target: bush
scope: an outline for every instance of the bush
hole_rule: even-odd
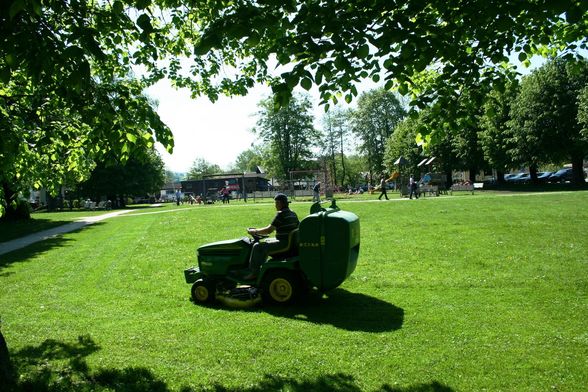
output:
[[[23,199],[18,199],[12,202],[5,212],[9,215],[8,219],[13,220],[30,219],[31,213],[32,213],[32,209],[28,201]]]

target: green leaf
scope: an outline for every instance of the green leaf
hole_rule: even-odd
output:
[[[303,88],[308,91],[309,90],[310,90],[312,86],[312,82],[308,77],[307,79],[306,77],[302,79],[300,83]]]
[[[14,66],[16,62],[16,59],[14,55],[10,53],[5,56],[5,60],[8,66]]]
[[[579,7],[575,6],[571,6],[566,12],[566,19],[570,24],[574,24],[578,23],[582,20],[583,16],[582,10]]]
[[[358,48],[357,53],[358,58],[362,59],[366,58],[369,54],[369,45],[367,44],[365,44]]]
[[[42,15],[42,6],[40,1],[35,0],[31,0],[33,11],[37,16],[41,17]]]
[[[5,84],[8,84],[10,80],[11,76],[11,72],[9,68],[8,67],[4,67],[0,69],[0,81]]]
[[[402,95],[406,95],[408,92],[408,87],[406,83],[401,83],[398,87],[398,92]]]
[[[391,79],[387,81],[386,82],[384,87],[387,91],[388,90],[392,89],[394,85],[394,81]]]
[[[520,54],[519,52],[518,59],[520,62],[524,62],[527,58],[527,54],[523,52],[521,52]]]
[[[151,4],[151,0],[137,0],[136,5],[137,9],[142,10],[150,6]]]
[[[323,73],[319,70],[317,70],[315,74],[315,82],[318,86],[319,85],[322,83],[323,76]]]
[[[151,24],[151,20],[149,16],[147,14],[143,13],[144,14],[141,14],[137,20],[137,25],[146,32],[150,32],[154,30]]]
[[[126,136],[127,140],[134,144],[135,144],[137,140],[137,136],[131,133],[127,133]]]
[[[112,6],[112,11],[115,13],[120,14],[124,11],[124,7],[122,2],[118,0],[114,2]]]

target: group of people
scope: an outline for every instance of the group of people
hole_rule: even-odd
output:
[[[419,198],[418,183],[414,178],[414,177],[411,173],[409,180],[408,188],[409,194],[409,199],[413,199],[413,195],[417,199]],[[378,198],[380,201],[384,195],[386,200],[389,200],[387,193],[387,180],[385,176],[381,176],[380,187],[381,192]]]

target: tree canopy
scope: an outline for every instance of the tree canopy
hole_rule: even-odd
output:
[[[396,86],[402,94],[412,90],[415,104],[423,108],[432,103],[447,111],[461,87],[476,82],[501,87],[504,83],[505,64],[512,55],[524,62],[533,54],[549,55],[557,51],[570,54],[578,48],[586,48],[588,33],[587,2],[580,0],[549,1],[542,0],[489,2],[485,0],[462,1],[384,0],[363,1],[291,0],[259,0],[254,1],[220,2],[197,13],[201,30],[194,49],[198,65],[204,66],[207,72],[199,74],[207,88],[221,72],[223,63],[235,68],[240,87],[252,84],[256,81],[269,81],[280,103],[286,102],[297,84],[308,90],[314,83],[318,86],[324,103],[340,99],[336,92],[341,91],[348,102],[358,93],[355,85],[363,78],[372,78],[375,82],[384,81],[387,89]],[[437,76],[424,86],[419,84],[419,74],[428,67],[437,71]],[[278,76],[272,71],[276,63],[280,66]],[[218,86],[224,88],[224,79]]]
[[[165,175],[164,164],[159,154],[155,150],[147,149],[143,151],[139,150],[134,150],[124,165],[114,159],[104,162],[99,162],[92,172],[89,179],[78,186],[79,190],[82,195],[99,201],[102,196],[106,196],[109,200],[114,201],[125,196],[145,195],[158,193],[164,184],[165,180]]]
[[[318,148],[320,140],[319,134],[313,124],[314,119],[311,112],[312,104],[307,96],[295,96],[285,106],[276,107],[271,98],[261,101],[259,105],[260,109],[257,124],[257,128],[253,130],[260,137],[269,153],[265,158],[266,164],[278,179],[288,179],[291,170],[304,170],[308,168],[308,162],[313,156],[312,147]]]
[[[376,89],[362,94],[359,99],[357,109],[352,111],[351,118],[353,132],[357,135],[360,141],[359,148],[367,157],[368,170],[372,179],[387,171],[384,162],[384,154],[386,146],[386,142],[393,133],[396,127],[406,115],[406,111],[397,96],[393,93],[384,89]]]
[[[513,149],[514,161],[531,166],[536,166],[542,163],[556,163],[571,161],[574,168],[574,180],[578,183],[584,183],[584,176],[582,166],[583,159],[588,152],[588,138],[582,134],[582,125],[578,122],[579,103],[582,92],[588,84],[588,61],[566,61],[558,59],[548,63],[522,80],[520,93],[512,103],[510,126],[516,142]]]
[[[9,213],[15,204],[18,192],[29,187],[44,187],[54,193],[62,184],[82,181],[88,177],[96,162],[111,156],[123,163],[135,149],[152,148],[157,139],[171,151],[173,144],[171,131],[160,119],[154,108],[154,103],[142,94],[148,80],[134,77],[132,65],[143,65],[149,69],[157,55],[146,17],[130,17],[134,13],[124,9],[123,3],[72,1],[7,0],[0,4],[0,124],[2,136],[0,144],[0,196]],[[137,7],[146,7],[151,2],[139,1]],[[151,72],[148,76],[153,80],[157,73]]]
[[[209,162],[202,158],[196,158],[193,163],[189,171],[186,176],[188,180],[198,179],[202,179],[204,176],[209,175],[221,173],[222,169],[217,164],[213,164]]]

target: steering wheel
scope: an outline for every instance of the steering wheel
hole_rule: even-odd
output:
[[[253,238],[254,242],[258,242],[262,239],[269,237],[268,235],[264,234],[253,234],[249,233],[249,230],[253,228],[248,228],[248,232],[251,237]]]

